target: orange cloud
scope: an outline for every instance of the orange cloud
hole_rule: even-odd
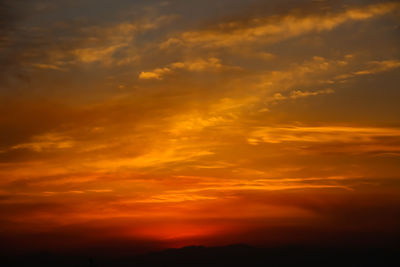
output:
[[[234,21],[227,23],[219,24],[215,29],[185,32],[176,37],[172,37],[160,45],[162,49],[174,45],[203,46],[212,48],[219,47],[227,47],[250,42],[275,42],[305,34],[315,32],[329,31],[349,21],[360,21],[387,14],[400,9],[400,5],[396,2],[385,3],[372,5],[361,7],[353,7],[338,13],[331,13],[301,16],[296,14],[278,17],[264,18],[257,18],[252,20],[248,23],[244,23],[240,21]]]
[[[334,93],[334,90],[329,88],[327,89],[320,90],[314,91],[307,91],[295,90],[290,93],[290,98],[294,99],[311,96],[315,96],[323,94],[330,94]]]
[[[141,72],[139,75],[139,79],[161,79],[167,74],[171,73],[176,70],[182,69],[184,70],[196,72],[205,71],[212,71],[222,69],[235,69],[234,67],[230,67],[222,65],[221,60],[217,58],[212,57],[205,60],[200,58],[195,60],[188,61],[182,62],[176,62],[171,64],[166,67],[162,68],[157,68],[152,71]]]
[[[385,60],[383,61],[374,61],[370,62],[370,68],[368,69],[358,71],[354,72],[354,75],[367,75],[374,74],[387,71],[390,70],[400,67],[400,61],[396,60]]]
[[[370,145],[371,149],[375,149],[375,146],[379,146],[380,143],[385,143],[379,139],[386,138],[400,138],[400,130],[396,128],[379,128],[357,127],[329,126],[318,126],[314,127],[296,126],[290,127],[260,127],[252,132],[248,140],[249,144],[257,145],[264,142],[269,143],[298,142],[309,143],[330,143],[334,142],[343,144],[366,143]],[[381,149],[388,151],[400,149],[398,147],[381,145]]]
[[[282,225],[295,228],[341,230],[349,228],[350,215],[356,232],[369,231],[371,227],[397,227],[396,212],[400,203],[398,186],[400,146],[400,131],[398,127],[397,83],[396,75],[400,65],[397,55],[396,26],[392,19],[373,20],[399,10],[399,3],[384,1],[380,4],[339,8],[326,0],[323,5],[331,8],[307,10],[296,2],[300,9],[266,17],[255,17],[234,5],[225,11],[192,15],[187,5],[207,5],[207,10],[215,10],[212,1],[183,1],[156,7],[143,1],[134,1],[135,10],[101,11],[101,17],[92,9],[93,17],[58,21],[48,26],[43,22],[57,17],[52,13],[38,20],[36,14],[18,22],[7,37],[7,46],[3,50],[8,63],[1,65],[0,144],[0,233],[18,236],[48,233],[49,238],[21,239],[20,244],[46,243],[53,244],[95,244],[98,238],[181,244],[219,240],[246,241],[248,233],[265,240],[273,237],[282,242],[286,230],[274,231]],[[214,24],[235,13],[243,19]],[[180,21],[172,23],[176,16],[168,14],[181,12]],[[291,241],[303,231],[293,230]],[[236,1],[240,7],[247,7],[247,1]],[[197,30],[194,25],[212,25]],[[28,42],[26,36],[36,37]],[[13,70],[17,75],[7,75]],[[391,70],[393,75],[383,75]]]
[[[12,147],[12,149],[30,149],[39,152],[46,150],[61,149],[70,148],[74,146],[74,142],[71,138],[54,133],[50,133],[42,135],[36,136],[32,138],[32,142],[19,144]]]

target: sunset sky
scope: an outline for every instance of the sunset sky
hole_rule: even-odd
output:
[[[148,248],[245,243],[258,245],[335,242],[383,244],[400,237],[400,19],[400,1],[336,0],[108,0],[1,0],[0,5],[0,237],[9,249],[57,249],[85,248],[101,244],[123,244]]]

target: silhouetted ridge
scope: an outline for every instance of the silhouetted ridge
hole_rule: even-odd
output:
[[[398,248],[384,249],[370,248],[366,249],[332,248],[304,247],[300,246],[267,248],[259,248],[241,244],[218,247],[190,246],[177,249],[168,249],[160,251],[151,252],[140,255],[133,255],[129,257],[116,258],[111,255],[104,255],[100,254],[96,256],[92,255],[88,256],[43,254],[38,254],[34,256],[23,256],[1,263],[1,266],[11,266],[15,267],[24,266],[38,266],[45,267],[50,266],[65,267],[69,266],[74,267],[166,267],[205,267],[242,266],[246,267],[257,266],[312,266],[325,266],[329,267],[338,266],[400,266],[400,262],[398,256],[400,251]]]

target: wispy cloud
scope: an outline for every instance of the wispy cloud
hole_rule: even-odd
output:
[[[54,133],[50,133],[46,134],[33,137],[31,142],[19,144],[12,147],[12,149],[29,149],[37,152],[41,152],[46,150],[63,149],[69,148],[73,147],[75,143],[70,137],[61,135]]]
[[[244,43],[255,42],[275,42],[305,34],[315,32],[329,31],[349,21],[361,21],[369,19],[389,13],[399,9],[400,5],[396,2],[385,3],[358,7],[351,7],[341,12],[336,13],[314,14],[307,15],[293,14],[284,16],[261,18],[257,18],[250,21],[232,21],[228,23],[223,23],[212,29],[185,32],[176,37],[172,37],[160,45],[163,48],[175,45],[199,46],[214,47],[227,47]]]
[[[288,95],[285,95],[281,93],[276,93],[269,99],[273,102],[285,100],[290,99],[295,99],[321,95],[332,94],[335,92],[333,89],[328,88],[326,89],[317,90],[313,91],[309,91],[295,90],[291,91]]]
[[[364,153],[398,153],[400,149],[399,143],[400,139],[400,130],[396,128],[353,127],[345,126],[316,126],[312,127],[302,126],[293,126],[289,127],[260,127],[251,132],[247,142],[252,145],[258,145],[264,143],[277,144],[286,143],[293,144],[298,143],[304,152],[321,151],[327,152],[331,151],[332,153],[341,152]],[[328,146],[331,144],[336,144],[333,146]]]
[[[309,91],[295,90],[291,92],[289,97],[293,99],[301,98],[305,97],[314,96],[325,94],[333,94],[334,92],[334,90],[329,88],[327,89],[325,89],[313,91]]]
[[[164,76],[178,70],[185,70],[194,72],[207,71],[214,71],[224,69],[241,69],[237,67],[226,66],[222,64],[220,59],[213,57],[209,57],[211,58],[205,59],[200,58],[193,60],[181,62],[175,62],[165,67],[161,68],[157,68],[151,71],[144,71],[139,74],[139,79],[158,79],[160,80],[164,78]]]
[[[354,72],[353,74],[356,75],[367,75],[374,74],[391,70],[400,67],[400,61],[398,60],[384,60],[382,61],[373,61],[369,63],[370,67],[367,69],[362,70]]]

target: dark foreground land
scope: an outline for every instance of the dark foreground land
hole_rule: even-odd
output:
[[[260,248],[244,245],[232,245],[221,247],[206,247],[198,246],[186,247],[178,249],[170,249],[138,255],[127,256],[123,257],[107,257],[100,255],[91,257],[79,255],[72,256],[60,255],[45,253],[39,253],[27,255],[11,256],[3,255],[0,262],[0,266],[55,266],[59,267],[63,266],[80,267],[115,267],[124,266],[128,267],[150,266],[167,267],[214,266],[304,266],[400,266],[400,250],[396,248],[340,249],[336,248],[298,247]]]

